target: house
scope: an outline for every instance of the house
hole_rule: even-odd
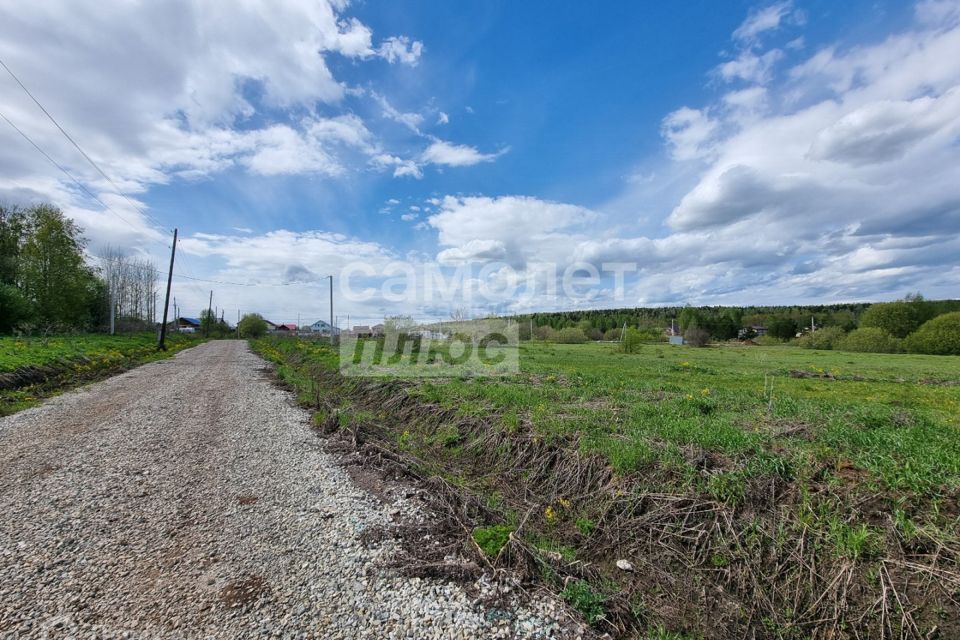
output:
[[[309,331],[323,335],[331,336],[331,329],[333,334],[334,335],[339,335],[340,331],[337,327],[333,327],[327,322],[323,320],[318,320],[309,326]]]
[[[383,336],[385,332],[385,324],[377,324],[370,327],[372,336]]]
[[[289,333],[297,333],[297,327],[295,323],[284,323],[276,326],[276,331],[280,332]]]
[[[368,338],[373,336],[372,330],[370,326],[364,325],[355,325],[350,332],[352,336],[360,338]]]
[[[264,319],[264,321],[267,325],[267,329],[269,332],[276,331],[278,327],[278,325],[268,320]]]
[[[183,333],[193,333],[199,330],[201,323],[199,319],[187,317],[178,317],[175,321],[175,331]]]
[[[738,332],[738,339],[743,340],[750,339],[750,338],[763,336],[767,334],[767,328],[764,326],[755,324],[748,327],[741,328]]]

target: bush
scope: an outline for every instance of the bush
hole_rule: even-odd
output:
[[[621,350],[625,353],[635,353],[639,351],[642,340],[642,334],[638,329],[630,327],[623,333],[623,340],[621,344]]]
[[[28,321],[33,313],[29,302],[16,287],[6,284],[0,283],[0,333],[10,333],[19,323]]]
[[[608,330],[604,333],[603,339],[607,341],[620,341],[622,333],[622,329],[618,327],[619,328],[612,328]]]
[[[699,347],[706,346],[709,341],[710,335],[706,330],[697,328],[689,328],[684,334],[684,343],[692,346]]]
[[[860,328],[867,327],[878,328],[895,337],[903,338],[917,330],[923,323],[930,319],[931,306],[918,296],[900,301],[874,304],[865,311],[860,320]]]
[[[907,350],[913,353],[940,355],[960,355],[960,311],[942,315],[926,322],[914,333],[907,337],[905,343]]]
[[[863,327],[848,334],[839,342],[836,348],[843,351],[877,353],[897,353],[902,351],[902,341],[877,327]]]
[[[240,335],[245,338],[256,338],[261,337],[266,334],[268,327],[266,321],[258,314],[245,314],[239,323]]]
[[[816,331],[805,334],[796,340],[796,345],[801,347],[810,349],[829,350],[835,349],[847,333],[841,327],[826,327]]]
[[[554,340],[558,343],[567,344],[578,344],[587,342],[587,337],[583,330],[577,327],[568,327],[557,332]]]

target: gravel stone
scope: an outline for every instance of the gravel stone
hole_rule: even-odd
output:
[[[485,575],[473,587],[473,598],[458,584],[402,576],[386,565],[396,550],[391,539],[368,548],[358,539],[365,529],[392,525],[391,510],[412,513],[418,508],[404,495],[386,506],[355,485],[309,428],[309,415],[269,381],[264,362],[241,341],[215,341],[50,400],[0,421],[0,637],[122,637],[191,638],[284,637],[361,638],[570,638],[588,635],[550,596],[512,597],[510,609],[486,607],[480,602],[512,587]]]

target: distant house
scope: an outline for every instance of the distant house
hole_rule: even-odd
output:
[[[337,328],[332,326],[327,322],[323,320],[318,320],[308,327],[310,331],[322,335],[338,335],[341,331]]]
[[[368,338],[374,336],[370,326],[366,325],[355,325],[350,331],[351,336],[362,338]]]
[[[370,327],[372,336],[383,336],[385,332],[385,325],[381,324],[377,324]]]
[[[278,325],[268,320],[264,319],[265,324],[266,323],[268,332],[269,331],[273,331],[277,330],[278,326]]]
[[[187,317],[180,317],[175,320],[175,328],[177,332],[186,333],[193,333],[200,329],[201,323],[199,319]]]
[[[750,326],[742,328],[738,331],[738,339],[743,340],[749,339],[755,337],[765,336],[767,333],[767,327],[760,325],[750,325]]]
[[[297,332],[297,327],[295,323],[283,323],[285,324],[280,324],[276,326],[276,331],[281,332],[285,332],[293,333]]]

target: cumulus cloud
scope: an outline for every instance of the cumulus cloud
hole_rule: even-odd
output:
[[[709,152],[711,140],[718,130],[719,123],[708,115],[705,111],[684,107],[671,113],[665,117],[662,123],[661,132],[671,150],[671,155],[678,160],[686,160],[703,157]]]
[[[718,66],[717,71],[720,77],[726,81],[741,80],[752,83],[763,84],[769,81],[774,65],[783,58],[783,52],[778,49],[773,49],[762,54],[757,54],[750,50],[742,51],[736,58]]]
[[[375,50],[370,27],[345,14],[347,4],[331,0],[228,3],[184,0],[175,3],[63,2],[0,7],[0,56],[126,194],[136,194],[177,179],[197,180],[235,167],[261,176],[307,174],[338,178],[369,165],[380,167],[373,157],[388,155],[360,118],[343,107],[348,88],[333,75],[328,59],[334,55],[363,61],[379,55],[394,63],[415,64],[424,50],[422,44],[401,35],[385,39]],[[10,198],[36,192],[81,215],[95,241],[111,229],[88,211],[96,208],[69,186],[69,182],[6,126],[0,129],[0,194]],[[103,199],[115,191],[76,152],[5,72],[0,74],[3,113]],[[419,175],[415,161],[399,158],[387,164],[398,175]],[[148,240],[150,224],[142,224],[141,237]],[[318,104],[326,105],[323,117],[316,115]]]
[[[804,20],[803,12],[795,9],[792,0],[787,0],[752,11],[742,24],[733,32],[733,40],[743,43],[752,43],[761,34],[778,29],[785,21],[800,25]]]
[[[405,36],[387,38],[377,50],[378,54],[389,62],[394,63],[398,62],[404,64],[415,66],[418,62],[423,52],[424,48],[422,42],[416,41],[412,41]]]
[[[429,163],[456,167],[469,166],[494,160],[505,152],[505,150],[495,153],[483,153],[471,146],[454,144],[443,140],[436,140],[422,153],[422,160]]]

